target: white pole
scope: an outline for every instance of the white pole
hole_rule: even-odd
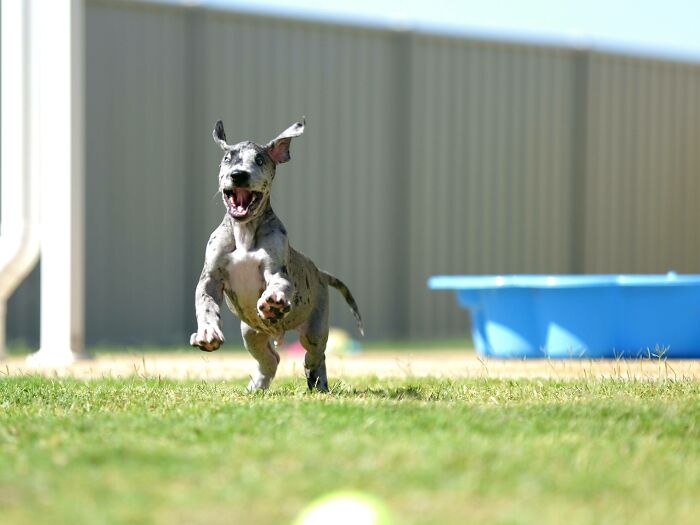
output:
[[[2,195],[0,225],[0,358],[5,354],[6,302],[17,287],[35,265],[39,256],[38,221],[39,207],[35,200],[39,190],[39,181],[29,169],[29,97],[28,93],[29,81],[29,6],[26,0],[2,1],[2,25],[1,29],[2,47],[2,70],[1,74],[2,92],[1,108],[2,120],[2,163],[0,168],[2,180]]]
[[[84,87],[84,0],[32,0],[32,32],[37,38],[39,72],[38,85],[39,112],[38,119],[39,140],[32,153],[38,157],[42,174],[41,203],[41,346],[38,352],[28,357],[28,363],[32,365],[60,366],[70,364],[76,358],[84,355]]]

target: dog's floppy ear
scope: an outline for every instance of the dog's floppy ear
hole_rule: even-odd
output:
[[[301,121],[294,124],[281,133],[274,139],[268,143],[266,147],[269,155],[273,159],[275,163],[283,163],[289,161],[291,157],[289,151],[291,140],[292,138],[297,137],[303,134],[305,126],[305,117],[302,117]]]
[[[215,125],[212,135],[215,142],[219,145],[222,150],[226,150],[230,148],[226,141],[226,137],[222,120],[218,120]]]

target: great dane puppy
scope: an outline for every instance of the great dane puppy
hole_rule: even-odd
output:
[[[305,118],[285,130],[265,146],[247,140],[231,146],[227,142],[222,121],[216,122],[212,137],[224,152],[218,175],[219,187],[226,210],[223,221],[211,235],[207,244],[204,266],[196,289],[195,302],[198,331],[190,336],[190,344],[205,351],[216,351],[224,341],[220,309],[224,296],[230,310],[241,319],[241,329],[245,346],[259,364],[248,386],[249,390],[266,389],[275,375],[280,358],[272,342],[279,343],[287,330],[298,330],[305,351],[305,372],[309,389],[328,390],[325,360],[325,349],[328,337],[329,286],[336,288],[345,298],[357,321],[359,329],[363,334],[362,320],[356,303],[347,286],[338,279],[317,268],[311,260],[290,246],[285,228],[270,206],[270,193],[277,166],[290,160],[290,142],[304,132]]]

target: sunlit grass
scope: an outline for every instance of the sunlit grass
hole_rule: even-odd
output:
[[[385,500],[401,524],[482,523],[694,523],[700,510],[697,495],[700,484],[700,381],[575,380],[564,381],[403,379],[399,380],[356,379],[333,382],[330,395],[309,394],[300,379],[281,379],[266,393],[246,395],[243,382],[166,381],[155,378],[109,379],[88,381],[16,377],[0,379],[0,514],[2,523],[288,523],[308,501],[331,490],[353,488],[367,491]]]

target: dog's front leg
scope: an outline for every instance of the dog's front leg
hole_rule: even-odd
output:
[[[215,272],[209,273],[205,266],[196,289],[195,301],[197,324],[197,332],[192,334],[190,338],[190,344],[205,351],[215,351],[223,344],[224,340],[221,323],[220,308],[223,298],[224,280]]]
[[[274,324],[285,317],[291,309],[291,303],[294,293],[294,286],[289,277],[286,270],[287,266],[282,262],[280,263],[269,263],[264,266],[263,271],[266,287],[262,295],[259,299],[257,303],[258,314],[261,318],[270,320]]]
[[[220,310],[223,299],[224,289],[226,278],[226,272],[224,268],[225,259],[222,255],[232,251],[233,245],[227,239],[231,238],[226,229],[226,221],[213,232],[207,245],[204,266],[195,293],[195,304],[197,324],[197,332],[192,334],[190,338],[190,344],[205,351],[215,351],[224,343]]]

